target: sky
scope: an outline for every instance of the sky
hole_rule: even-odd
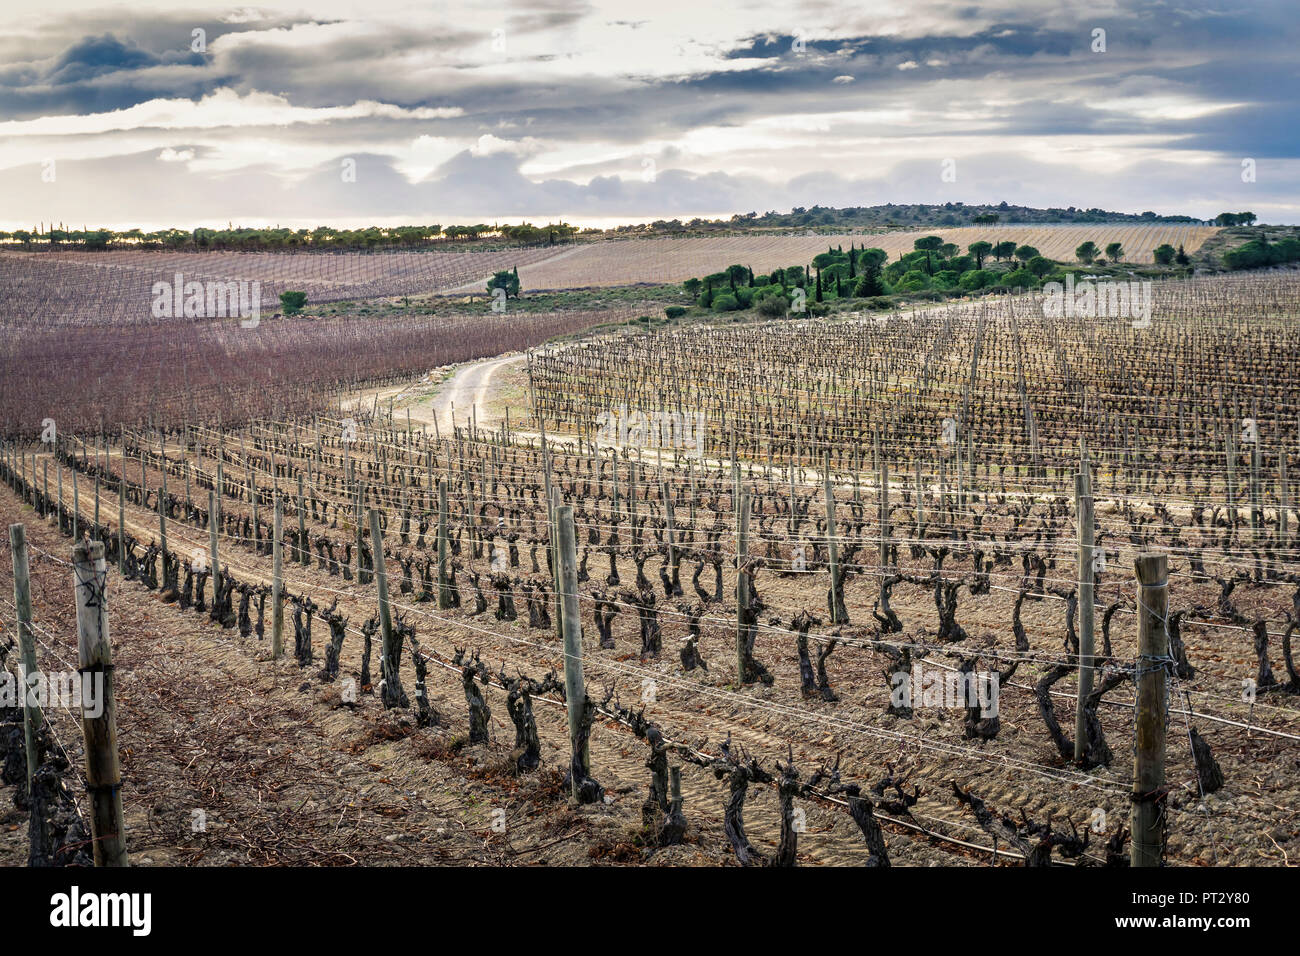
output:
[[[288,226],[564,221],[592,225],[827,206],[952,202],[1092,207],[1207,217],[1250,209],[1266,222],[1300,223],[1300,3],[1295,0],[1099,0],[1085,4],[1039,0],[981,4],[925,0],[816,3],[715,0],[476,2],[472,5],[328,0],[243,6],[137,0],[129,5],[46,0],[7,18],[0,40],[0,229],[54,222],[73,228]]]

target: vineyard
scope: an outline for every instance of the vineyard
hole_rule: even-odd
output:
[[[1183,245],[1190,255],[1218,230],[1214,227],[1164,223],[1145,225],[1117,224],[1086,225],[1007,224],[885,232],[871,235],[762,235],[709,238],[638,239],[587,244],[520,268],[520,279],[530,289],[557,289],[584,286],[619,286],[640,283],[672,283],[724,269],[733,263],[748,264],[758,271],[803,264],[832,245],[882,248],[893,259],[912,250],[917,237],[935,235],[964,249],[971,243],[982,240],[994,243],[1009,240],[1034,246],[1044,256],[1058,261],[1073,262],[1076,246],[1089,239],[1101,246],[1119,240],[1126,251],[1125,262],[1150,265],[1154,248],[1162,244]]]
[[[11,326],[152,323],[153,284],[172,281],[179,272],[186,282],[259,282],[262,310],[269,315],[279,308],[279,293],[289,290],[305,291],[312,303],[441,292],[471,284],[476,292],[495,271],[538,262],[565,252],[560,246],[529,246],[502,250],[474,252],[279,253],[171,252],[144,251],[0,253],[0,289],[5,290],[6,306],[0,323]]]
[[[1139,852],[1174,865],[1286,865],[1298,848],[1300,681],[1291,641],[1300,621],[1300,508],[1288,476],[1300,447],[1300,282],[1288,274],[1158,283],[1150,322],[1048,315],[1036,294],[874,317],[632,332],[541,344],[596,323],[596,315],[403,320],[378,335],[355,319],[256,328],[120,329],[107,356],[89,328],[57,328],[34,351],[15,338],[4,351],[6,515],[31,525],[34,631],[45,667],[79,653],[67,616],[73,539],[102,545],[108,599],[124,700],[120,791],[129,848],[176,862],[541,862],[1119,866]],[[670,281],[678,268],[700,274],[700,262],[805,257],[827,246],[823,237],[690,240],[607,242],[518,265],[525,287]],[[78,721],[54,709],[38,745],[51,768],[32,795],[51,822],[49,857],[64,863],[88,833],[89,799],[66,781],[81,762]],[[431,370],[527,347],[526,390],[443,416]],[[1014,236],[1064,258],[1083,239],[1123,241],[1134,262],[1161,241],[1196,246],[1212,229],[1163,226],[1031,227]],[[262,798],[319,774],[288,840]],[[22,781],[21,708],[6,711],[7,734],[6,785]],[[200,681],[220,673],[263,688],[267,706]],[[167,715],[205,712],[184,745]],[[1013,231],[1011,226],[938,233],[960,243]],[[0,606],[12,620],[12,571],[0,568]],[[1162,780],[1134,776],[1158,744]],[[132,635],[168,631],[165,656]],[[223,824],[194,837],[193,808]],[[897,232],[872,241],[910,249],[911,235]],[[1135,848],[1131,818],[1154,827]]]

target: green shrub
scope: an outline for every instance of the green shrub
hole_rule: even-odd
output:
[[[678,306],[668,306],[664,311],[667,318],[672,319],[676,319],[680,318],[686,314],[688,310],[684,307]]]
[[[770,295],[759,298],[756,309],[761,316],[772,318],[782,318],[788,313],[789,301],[782,295]]]
[[[307,302],[307,297],[305,292],[299,291],[287,291],[280,294],[281,309],[284,315],[295,315],[301,313]]]
[[[735,311],[741,307],[736,297],[730,294],[721,294],[714,297],[712,304],[712,310],[716,312],[720,312]]]
[[[1036,288],[1039,283],[1039,278],[1032,272],[1027,269],[1021,268],[1008,273],[1004,276],[1002,282],[1007,286],[1012,288],[1021,287],[1028,289]]]
[[[923,272],[919,270],[912,270],[905,273],[896,284],[896,291],[905,292],[915,292],[927,289],[929,285],[929,277]]]

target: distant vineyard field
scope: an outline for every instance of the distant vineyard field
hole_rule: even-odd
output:
[[[805,263],[831,245],[881,247],[893,258],[913,250],[916,237],[936,235],[965,249],[971,242],[1012,240],[1037,247],[1041,254],[1056,260],[1073,261],[1075,247],[1090,239],[1102,249],[1115,240],[1123,243],[1126,263],[1152,264],[1152,250],[1160,244],[1183,245],[1188,254],[1199,248],[1219,227],[1166,223],[1140,224],[1104,223],[1088,225],[1003,224],[988,226],[933,228],[868,235],[767,235],[611,241],[578,247],[558,256],[520,267],[521,283],[526,290],[558,289],[588,286],[618,286],[639,283],[675,283],[724,269],[731,264],[749,265],[758,273]]]
[[[68,325],[151,321],[152,289],[156,281],[173,282],[177,272],[183,274],[185,282],[260,282],[261,309],[269,314],[279,308],[279,293],[292,289],[306,292],[310,303],[442,292],[484,279],[497,270],[522,267],[562,253],[565,247],[542,246],[478,252],[280,253],[111,251],[107,252],[0,252],[0,290],[6,302],[0,320],[9,325]]]
[[[1052,259],[1071,261],[1078,244],[1090,239],[1101,248],[1115,240],[1124,244],[1126,262],[1151,263],[1153,248],[1165,242],[1195,252],[1218,228],[1166,223],[1162,224],[1005,225],[930,229],[869,235],[757,235],[708,238],[613,240],[574,246],[539,246],[476,252],[279,253],[115,251],[0,252],[0,294],[5,302],[0,323],[9,327],[88,325],[150,322],[155,282],[173,283],[178,272],[185,282],[260,282],[261,310],[268,315],[278,310],[281,291],[304,290],[310,303],[482,290],[486,279],[498,270],[518,268],[524,291],[653,284],[673,284],[741,263],[759,272],[805,264],[829,246],[873,246],[885,249],[892,259],[912,249],[916,237],[935,234],[962,247],[980,239],[1031,244]]]

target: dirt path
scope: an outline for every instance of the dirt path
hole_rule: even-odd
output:
[[[525,355],[516,353],[461,366],[451,378],[442,385],[430,403],[421,403],[412,407],[412,420],[437,421],[439,428],[450,430],[455,420],[464,422],[474,409],[479,426],[493,425],[497,416],[491,404],[496,392],[493,386],[494,376],[504,368],[520,364],[527,360]]]
[[[429,425],[450,432],[454,422],[464,423],[473,412],[480,426],[493,425],[503,417],[501,409],[496,406],[500,384],[498,373],[507,368],[521,364],[527,359],[524,353],[511,353],[505,355],[469,362],[459,366],[439,384],[432,383],[428,377],[401,385],[387,387],[376,392],[368,391],[346,398],[342,403],[342,408],[366,410],[377,401],[382,408],[390,402],[409,415],[412,424]]]

